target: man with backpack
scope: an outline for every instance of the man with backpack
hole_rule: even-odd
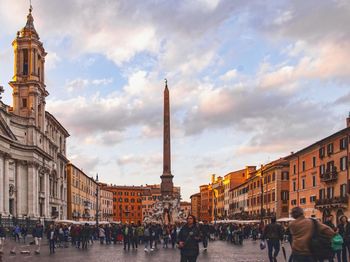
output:
[[[302,208],[298,207],[294,207],[291,212],[291,215],[295,220],[290,223],[289,228],[292,238],[292,254],[294,262],[312,262],[318,260],[329,259],[333,253],[331,245],[331,240],[336,233],[329,227],[317,221],[317,220],[305,218],[304,213]]]

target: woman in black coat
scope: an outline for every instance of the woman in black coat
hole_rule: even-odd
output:
[[[181,262],[194,262],[196,261],[199,254],[199,247],[200,237],[200,233],[199,229],[196,224],[196,219],[193,215],[189,215],[187,218],[187,224],[181,228],[178,238],[179,242],[179,247],[181,251]]]
[[[347,261],[347,252],[348,250],[350,256],[350,223],[348,222],[348,218],[344,215],[339,218],[340,224],[338,225],[339,233],[342,237],[344,242],[343,241],[342,256],[342,261]]]

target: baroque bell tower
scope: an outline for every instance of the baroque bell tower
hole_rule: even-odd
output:
[[[12,43],[14,51],[14,75],[11,82],[9,83],[13,90],[13,113],[19,116],[31,119],[33,124],[41,131],[44,132],[45,108],[45,99],[49,94],[45,88],[44,77],[44,66],[46,53],[42,43],[39,40],[39,36],[34,27],[34,20],[32,14],[32,6],[30,6],[26,24],[21,30],[17,32],[17,37]]]

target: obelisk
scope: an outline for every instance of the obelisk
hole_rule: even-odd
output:
[[[163,126],[163,173],[161,177],[161,195],[163,199],[166,196],[173,197],[173,176],[171,173],[171,155],[170,132],[170,105],[169,92],[167,84],[167,80],[165,80],[164,99],[164,111],[163,115],[164,119]]]

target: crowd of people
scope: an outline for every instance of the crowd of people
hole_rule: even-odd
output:
[[[12,236],[15,242],[25,241],[28,234],[33,236],[31,243],[36,246],[35,253],[40,254],[42,238],[47,237],[50,254],[54,254],[56,248],[65,248],[72,247],[85,250],[96,242],[102,245],[121,244],[126,251],[132,249],[136,250],[141,247],[148,253],[160,248],[179,248],[181,253],[181,262],[195,262],[199,254],[200,241],[203,246],[203,252],[206,252],[210,241],[219,240],[230,242],[236,245],[242,245],[245,240],[250,239],[254,241],[261,240],[260,248],[264,249],[266,245],[270,262],[276,262],[282,245],[289,241],[292,251],[288,261],[300,262],[323,261],[332,261],[336,258],[338,262],[348,262],[350,251],[350,225],[346,216],[342,216],[337,226],[333,225],[333,216],[327,217],[325,223],[312,219],[305,218],[302,209],[298,207],[292,210],[291,215],[295,220],[289,223],[277,223],[275,218],[271,218],[271,223],[264,226],[262,223],[248,224],[227,223],[213,224],[206,221],[197,223],[195,216],[189,215],[186,223],[171,225],[162,225],[154,223],[148,224],[134,223],[93,225],[87,223],[83,224],[72,224],[58,223],[49,225],[46,231],[40,222],[30,231],[24,226],[16,226],[9,230],[0,225],[0,253],[2,253],[6,236]],[[16,254],[15,247],[10,250],[12,254]],[[287,258],[284,251],[285,260]]]

